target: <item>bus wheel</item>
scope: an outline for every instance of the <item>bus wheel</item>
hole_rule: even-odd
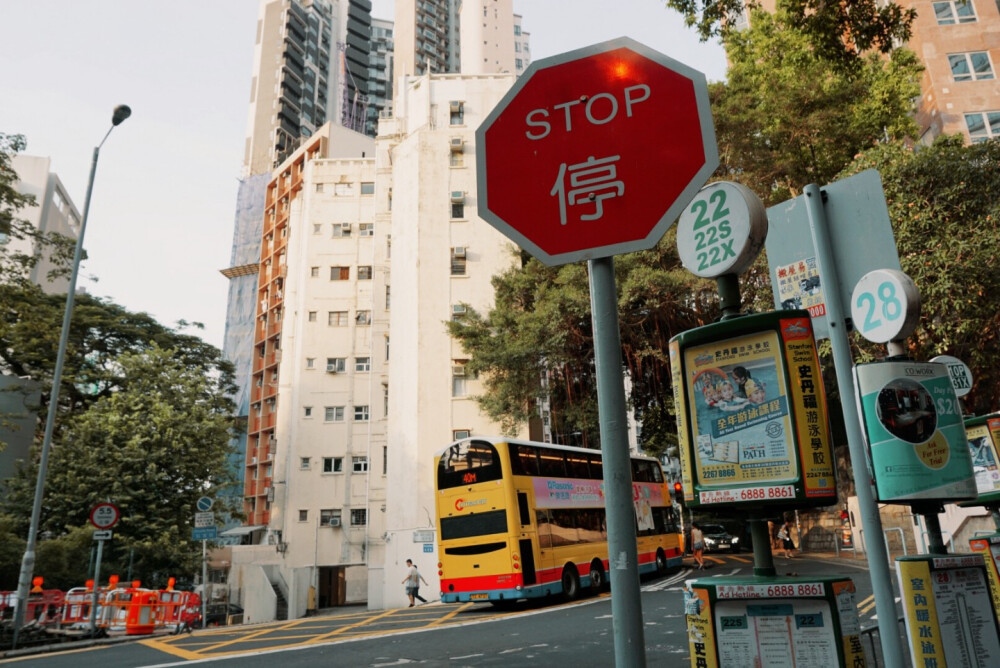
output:
[[[605,575],[602,564],[599,559],[594,559],[591,564],[590,569],[590,573],[591,591],[596,594],[602,591],[606,584]]]
[[[655,561],[657,573],[662,576],[667,573],[667,562],[665,554],[661,548],[657,550]]]
[[[563,592],[563,597],[568,601],[572,601],[579,597],[580,589],[580,583],[578,574],[575,567],[571,564],[567,564],[563,569],[561,581]]]

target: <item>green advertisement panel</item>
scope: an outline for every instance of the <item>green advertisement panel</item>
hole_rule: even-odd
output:
[[[828,427],[825,395],[809,315],[804,310],[746,316],[691,330],[673,338],[669,348],[678,421],[685,502],[692,506],[761,505],[779,506],[828,505],[836,500],[834,466]]]
[[[843,576],[827,577],[720,577],[691,581],[683,592],[692,668],[808,668],[865,667],[866,661],[860,640],[860,630],[854,582]]]
[[[938,363],[892,360],[855,366],[856,385],[878,500],[883,502],[936,501],[956,501],[976,497],[976,485],[960,406],[946,366]]]

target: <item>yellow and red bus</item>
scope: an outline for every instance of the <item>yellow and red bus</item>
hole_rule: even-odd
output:
[[[608,581],[608,551],[602,457],[598,450],[498,438],[474,437],[455,442],[435,455],[439,570],[442,602],[488,601],[497,604],[560,594],[567,599],[577,598],[583,586],[598,592]],[[663,572],[682,565],[683,539],[659,461],[649,457],[632,456],[631,463],[640,573]]]

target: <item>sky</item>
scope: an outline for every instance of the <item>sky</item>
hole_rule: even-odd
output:
[[[79,287],[135,311],[147,312],[169,327],[181,320],[203,323],[204,331],[188,330],[220,348],[223,343],[228,281],[219,271],[230,265],[234,213],[245,140],[258,0],[172,0],[166,3],[131,0],[2,0],[0,14],[0,133],[25,135],[27,155],[46,156],[82,214],[93,150],[108,130],[114,106],[128,103],[134,114],[113,131],[101,150],[84,244],[88,256],[79,274]],[[622,36],[630,37],[706,74],[710,82],[724,79],[725,57],[718,43],[703,44],[661,0],[514,0],[513,5],[530,37],[533,61]],[[373,17],[393,19],[393,0],[374,0]]]

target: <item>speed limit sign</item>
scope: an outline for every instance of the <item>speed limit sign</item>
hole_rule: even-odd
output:
[[[111,528],[116,525],[120,518],[120,510],[112,503],[105,502],[97,504],[91,511],[90,516],[90,522],[97,528],[102,530]]]

